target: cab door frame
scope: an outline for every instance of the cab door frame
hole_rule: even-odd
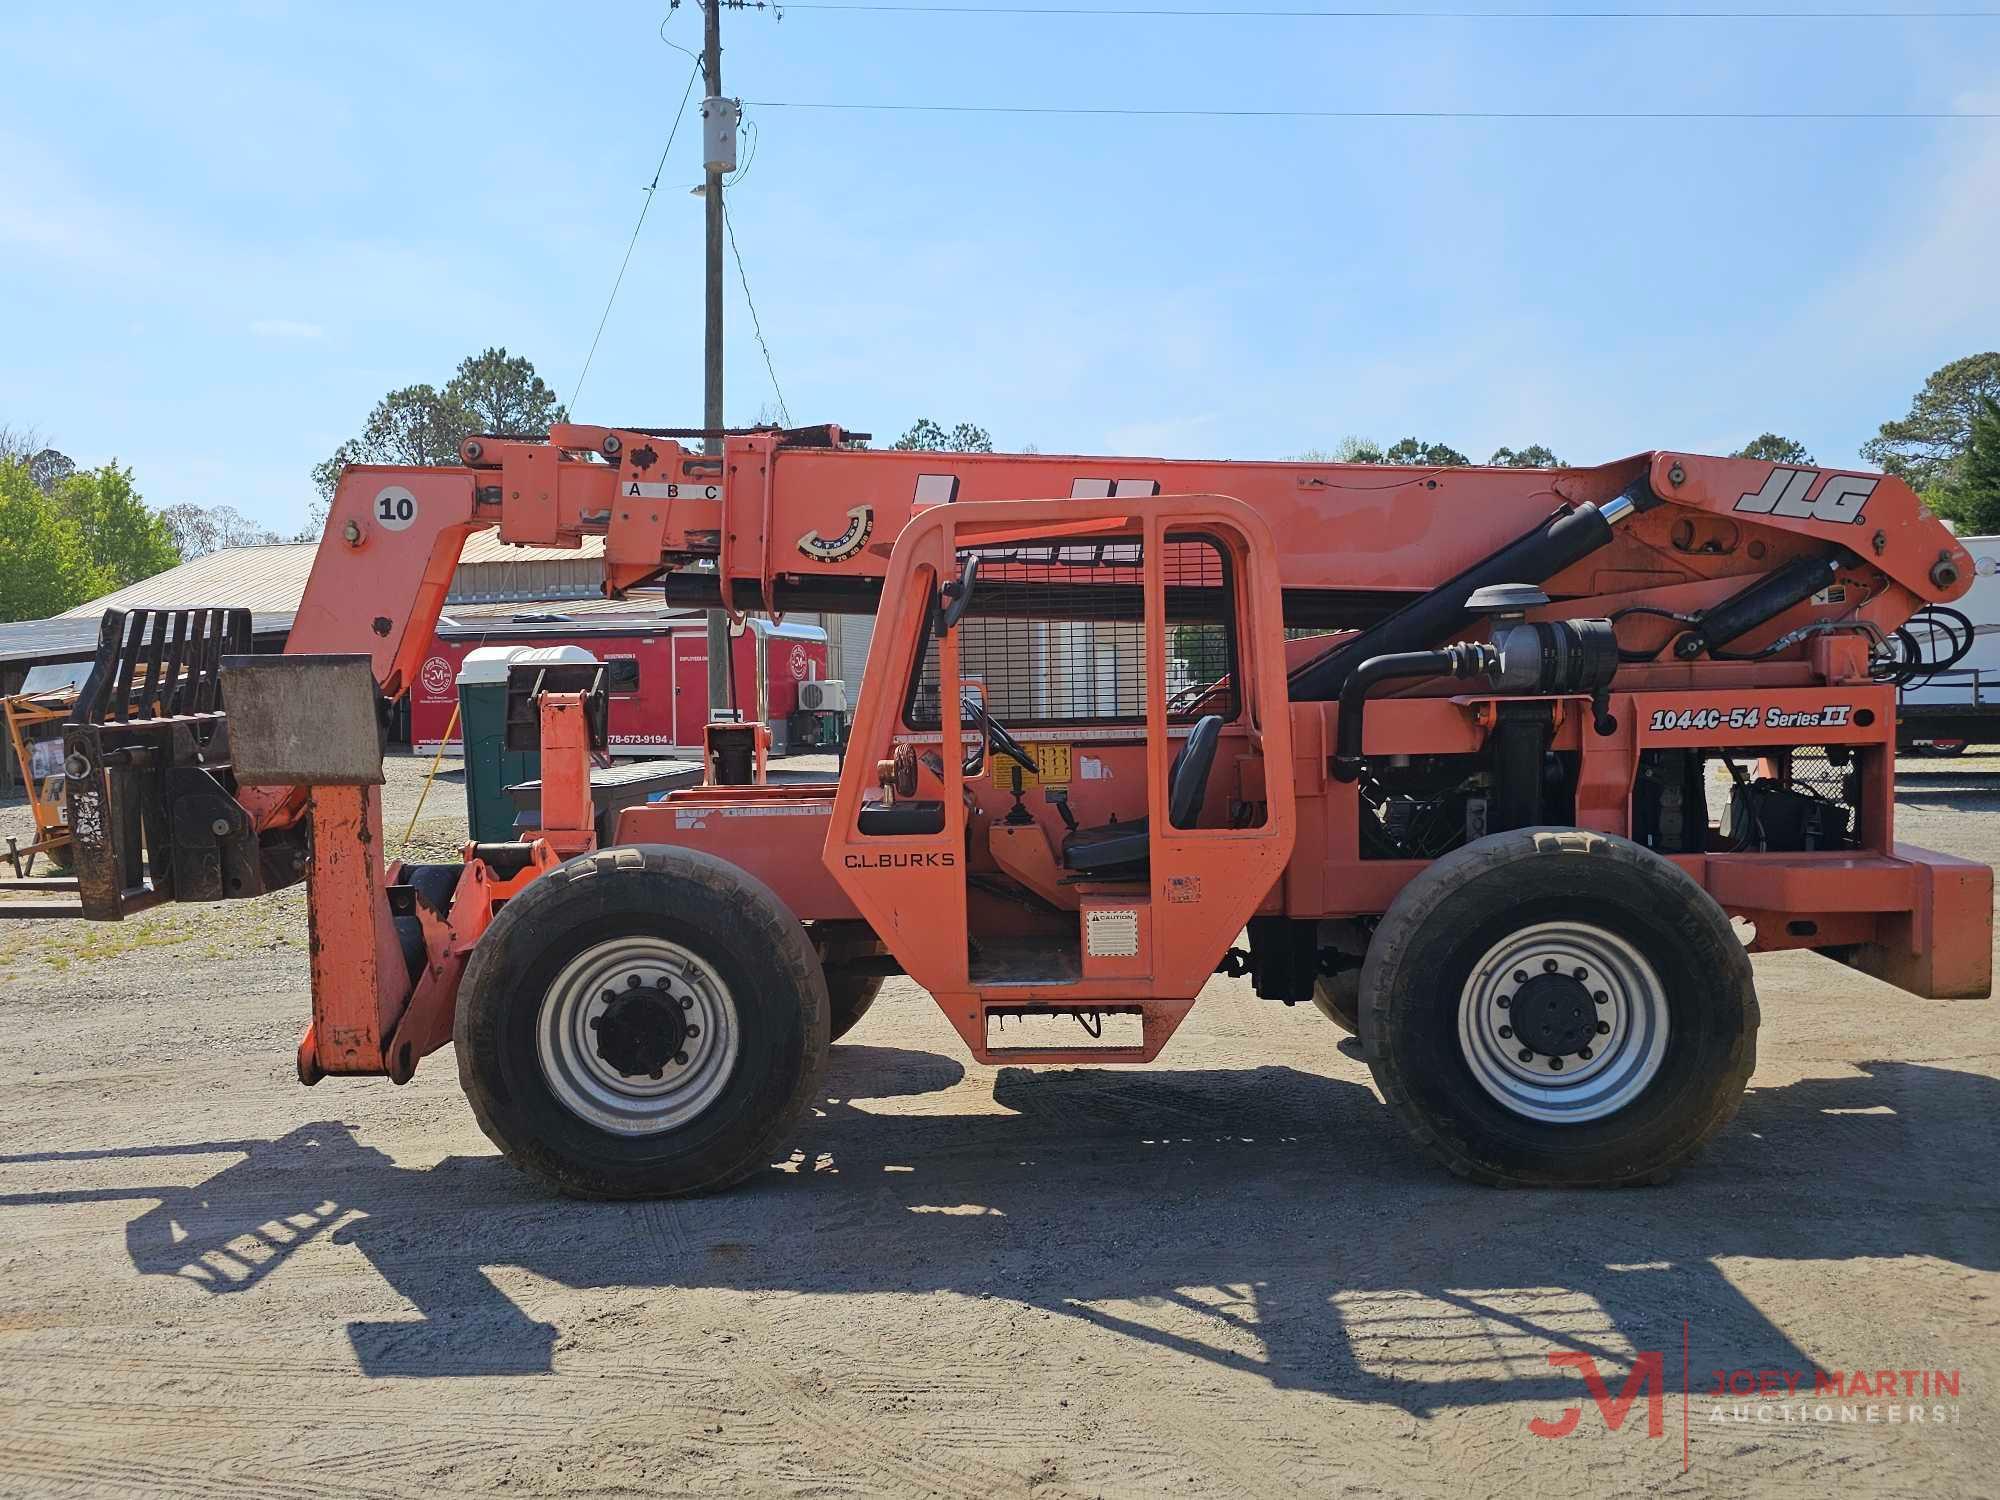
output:
[[[1291,858],[1296,824],[1281,603],[1274,546],[1264,521],[1233,497],[1202,494],[1119,499],[980,502],[934,506],[915,517],[897,538],[888,569],[875,639],[822,855],[829,871],[913,980],[930,990],[976,1056],[987,1059],[986,1016],[993,1011],[1137,1008],[1144,1019],[1144,1045],[1122,1049],[1006,1050],[1011,1060],[1147,1061],[1157,1054],[1250,916],[1266,904]],[[1131,916],[1141,934],[1138,961],[1103,966],[1077,980],[982,989],[968,977],[967,791],[962,765],[969,738],[956,710],[961,674],[959,630],[939,630],[940,775],[923,774],[942,791],[943,815],[938,832],[863,833],[862,809],[878,797],[892,748],[906,735],[904,700],[940,584],[958,578],[958,551],[1017,542],[1060,542],[1135,535],[1143,545],[1147,794],[1151,856],[1144,891],[1085,889],[1085,908]],[[1248,827],[1174,829],[1168,819],[1169,731],[1165,558],[1168,539],[1197,534],[1223,547],[1232,571],[1239,722],[1262,763],[1261,817]]]

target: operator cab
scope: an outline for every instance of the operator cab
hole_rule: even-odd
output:
[[[1153,1056],[1249,917],[1270,899],[1290,849],[1289,719],[1275,565],[1262,524],[1234,500],[1198,495],[1133,501],[995,502],[938,506],[899,536],[825,851],[828,870],[909,975],[935,995],[978,1056],[1058,1060],[1077,1050],[1107,1061]],[[1010,1044],[1022,1021],[1060,1019],[1061,1047]]]

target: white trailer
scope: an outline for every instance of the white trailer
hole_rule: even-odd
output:
[[[1960,537],[1975,562],[1975,577],[1971,590],[1953,606],[1971,623],[1973,637],[1969,648],[1957,664],[1914,680],[1899,690],[1899,747],[1925,748],[1956,755],[1972,744],[2000,744],[2000,536]],[[1951,641],[1921,639],[1921,619],[1911,621],[1910,630],[1918,632],[1927,657],[1949,656]]]

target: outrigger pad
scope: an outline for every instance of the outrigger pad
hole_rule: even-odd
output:
[[[358,654],[301,654],[225,657],[221,670],[224,702],[228,712],[230,757],[237,783],[253,785],[367,785],[383,783],[383,727],[370,657]]]

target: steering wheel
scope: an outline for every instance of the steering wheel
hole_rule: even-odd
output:
[[[962,709],[983,731],[993,749],[1015,761],[1030,773],[1038,773],[1038,766],[1033,757],[976,698],[962,695]],[[977,769],[978,759],[976,753],[969,761],[965,769],[969,772]]]

